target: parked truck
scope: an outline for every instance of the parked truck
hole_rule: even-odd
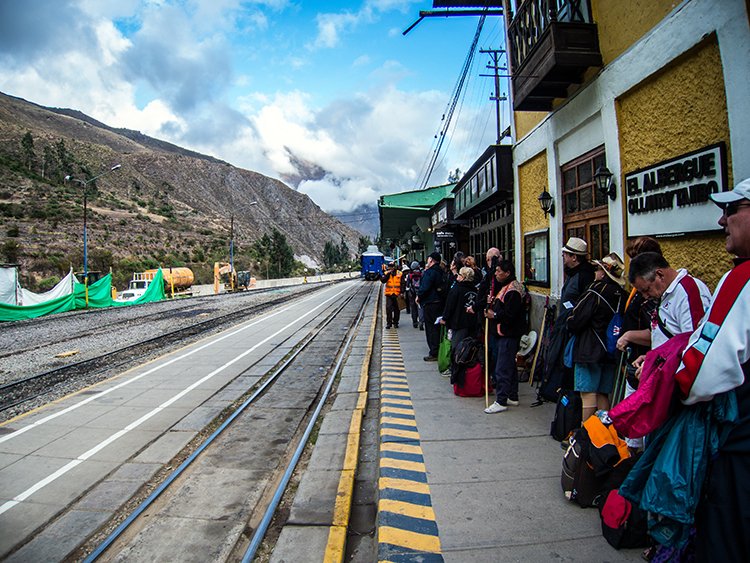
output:
[[[232,271],[232,267],[229,263],[221,262],[216,262],[214,266],[214,293],[218,294],[223,285],[223,291],[231,292],[234,291],[241,291],[254,288],[256,287],[256,278],[252,276],[249,271]]]
[[[194,282],[194,274],[190,268],[182,267],[172,267],[168,268],[162,268],[163,281],[165,294],[169,297],[185,297],[193,294],[190,290]],[[117,301],[131,301],[136,299],[144,294],[156,275],[159,269],[152,269],[142,272],[134,272],[132,280],[129,283],[128,288],[117,297]]]

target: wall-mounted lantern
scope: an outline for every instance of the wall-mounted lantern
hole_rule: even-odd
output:
[[[601,165],[596,171],[594,177],[598,190],[614,201],[616,198],[616,187],[613,179],[613,175],[605,165]]]
[[[550,194],[545,187],[543,192],[539,195],[538,199],[542,210],[544,213],[546,218],[548,214],[554,218],[555,212],[555,207],[553,198]]]

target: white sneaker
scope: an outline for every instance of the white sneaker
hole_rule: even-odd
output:
[[[449,368],[442,372],[441,371],[441,376],[444,377],[451,377],[451,369]]]
[[[508,399],[507,401],[507,405],[510,406],[519,406],[519,401],[516,401]]]
[[[502,405],[495,401],[495,402],[483,411],[487,414],[490,414],[502,412],[508,409],[508,407]]]

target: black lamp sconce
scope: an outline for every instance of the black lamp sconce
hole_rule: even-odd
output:
[[[596,184],[598,190],[614,201],[616,197],[617,190],[613,179],[613,175],[605,165],[601,165],[595,172],[594,177]]]
[[[545,187],[543,192],[538,196],[538,200],[540,204],[541,208],[544,213],[546,218],[548,214],[553,218],[555,214],[555,207],[553,198],[550,194]]]

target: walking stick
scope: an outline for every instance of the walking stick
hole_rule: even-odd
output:
[[[540,353],[540,350],[542,346],[542,340],[545,328],[547,314],[545,308],[545,313],[542,321],[539,334],[538,343],[534,354],[534,358],[532,363],[531,372],[529,379],[529,385],[533,387],[534,381],[534,376],[538,358]]]
[[[620,352],[620,358],[616,374],[615,386],[612,398],[612,406],[614,406],[621,401],[624,394],[626,376],[625,378],[625,367],[624,362],[628,352]]]
[[[488,352],[487,348],[489,341],[489,337],[490,333],[489,328],[489,320],[486,316],[484,319],[484,408],[488,409],[490,405],[489,372],[490,367],[489,365]]]

